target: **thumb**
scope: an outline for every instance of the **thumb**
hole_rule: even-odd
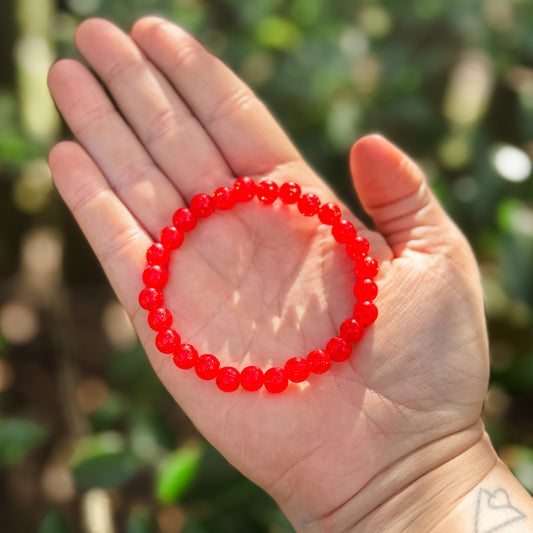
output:
[[[409,157],[380,135],[369,135],[356,142],[352,148],[350,156],[350,166],[356,191],[365,211],[371,216],[378,230],[384,237],[396,256],[401,256],[407,248],[428,253],[441,243],[438,235],[450,234],[450,229],[455,234],[457,230],[440,205],[428,186],[423,172]]]

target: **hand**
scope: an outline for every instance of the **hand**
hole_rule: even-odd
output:
[[[488,352],[479,274],[467,242],[436,202],[416,164],[380,136],[365,137],[354,145],[350,158],[354,186],[367,213],[373,218],[377,230],[368,229],[344,208],[344,214],[371,243],[372,253],[380,262],[378,307],[381,315],[346,363],[336,364],[326,375],[310,377],[308,386],[291,385],[283,394],[237,392],[228,394],[180,369],[154,348],[154,336],[137,301],[147,249],[178,208],[187,204],[194,194],[230,184],[240,175],[284,181],[293,179],[325,201],[341,202],[307,165],[262,104],[232,72],[183,30],[159,18],[141,19],[127,36],[109,22],[92,19],[81,24],[76,36],[76,45],[112,96],[112,102],[94,75],[84,65],[70,59],[57,62],[50,71],[49,86],[58,107],[78,141],[60,143],[50,153],[50,165],[57,188],[74,214],[130,316],[159,378],[202,433],[240,470],[277,499],[297,529],[342,530],[364,524],[420,479],[485,443],[480,414],[488,380]],[[184,342],[192,342],[200,352],[215,353],[223,365],[279,365],[294,354],[303,356],[329,339],[352,310],[352,264],[324,226],[282,210],[242,204],[230,212],[208,218],[190,237],[171,266],[165,297]],[[467,491],[495,464],[493,455],[463,482]]]

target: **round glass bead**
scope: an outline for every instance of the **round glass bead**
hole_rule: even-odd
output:
[[[340,336],[346,341],[350,343],[354,343],[360,341],[364,334],[364,328],[359,321],[354,318],[349,318],[342,323],[340,327]]]
[[[181,340],[179,335],[176,331],[172,329],[161,331],[156,335],[155,343],[158,350],[164,354],[172,354],[180,344]]]
[[[341,210],[336,204],[332,203],[328,203],[321,206],[318,212],[318,218],[323,224],[332,225],[336,222],[340,220],[341,216]]]
[[[347,255],[352,259],[357,260],[366,257],[369,251],[370,247],[368,240],[358,235],[354,239],[347,243],[346,248]]]
[[[379,266],[377,260],[372,257],[368,256],[357,260],[354,269],[358,279],[374,278],[378,274],[379,270]]]
[[[310,370],[307,360],[301,357],[295,357],[288,359],[284,366],[285,374],[289,380],[295,383],[299,383],[306,380],[309,376]]]
[[[288,380],[283,369],[278,367],[270,367],[264,374],[264,385],[267,391],[273,393],[281,393],[287,388],[288,384]]]
[[[218,372],[220,365],[219,361],[214,355],[210,354],[203,354],[197,358],[195,366],[195,371],[198,376],[202,379],[207,380],[211,380],[215,378]]]
[[[342,219],[335,222],[332,226],[332,235],[336,242],[341,244],[345,244],[349,242],[355,238],[357,234],[355,228],[352,223],[346,220]]]
[[[312,193],[307,193],[300,197],[297,203],[297,207],[300,213],[306,216],[313,216],[318,213],[320,206],[320,200],[318,196]]]
[[[173,357],[173,361],[176,366],[181,369],[185,370],[193,368],[195,365],[198,357],[198,353],[196,349],[192,345],[188,344],[181,344],[174,352]]]
[[[149,265],[154,265],[165,266],[169,262],[170,256],[168,251],[163,244],[159,243],[153,243],[148,249],[146,253],[146,260]]]
[[[154,309],[162,306],[164,300],[162,291],[153,287],[146,287],[141,290],[139,297],[139,303],[142,308],[146,310]]]
[[[151,265],[144,269],[142,278],[144,283],[147,287],[152,288],[162,289],[166,284],[168,280],[168,273],[165,267],[157,265]]]
[[[264,379],[264,375],[262,370],[259,367],[251,365],[242,369],[240,374],[241,384],[244,389],[248,391],[256,391],[260,389],[263,385]]]
[[[172,325],[173,319],[172,313],[168,309],[160,307],[162,308],[151,309],[148,315],[148,323],[149,327],[155,331],[162,331],[168,329]]]
[[[173,223],[176,228],[182,232],[186,232],[190,231],[196,227],[197,223],[197,218],[188,207],[182,207],[175,212],[172,219]]]
[[[237,179],[234,183],[233,187],[237,201],[242,202],[246,202],[250,201],[255,197],[257,185],[251,178],[245,176]]]
[[[270,204],[274,202],[278,197],[278,191],[279,193],[278,185],[274,182],[270,180],[265,180],[257,184],[256,196],[262,203],[266,204]]]
[[[309,353],[307,357],[307,361],[309,365],[310,371],[316,374],[322,374],[326,372],[332,366],[332,361],[330,357],[325,350],[319,349],[315,349]]]
[[[169,250],[175,250],[180,247],[184,240],[184,233],[173,226],[167,226],[161,231],[159,239],[162,245]]]
[[[216,208],[223,211],[232,209],[235,205],[237,201],[236,195],[234,189],[229,187],[220,187],[214,192],[213,197],[213,201]]]
[[[378,293],[378,288],[375,282],[371,279],[361,279],[356,282],[353,289],[354,295],[358,301],[370,301],[375,299]]]
[[[215,206],[213,200],[209,194],[201,193],[196,195],[191,199],[190,204],[190,209],[193,214],[198,218],[205,218],[209,216],[214,212]]]
[[[333,361],[340,362],[347,360],[350,356],[352,352],[352,345],[339,336],[335,336],[329,340],[326,346],[326,352],[330,357]]]
[[[216,378],[216,382],[217,386],[221,391],[226,392],[231,392],[236,391],[240,384],[240,375],[237,369],[230,367],[224,367],[219,369]]]
[[[282,202],[289,205],[297,203],[301,195],[301,189],[299,185],[293,182],[285,182],[280,186],[279,193],[279,197]]]
[[[360,301],[354,306],[353,315],[358,321],[362,325],[366,327],[374,323],[378,316],[378,309],[372,302],[368,301]]]

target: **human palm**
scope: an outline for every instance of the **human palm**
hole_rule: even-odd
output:
[[[350,156],[355,185],[363,205],[376,223],[376,232],[367,229],[343,206],[343,214],[367,237],[381,266],[377,304],[381,313],[347,362],[335,364],[327,374],[313,377],[279,395],[238,391],[229,395],[175,367],[171,359],[155,350],[154,337],[137,302],[145,251],[176,211],[200,191],[209,193],[240,175],[301,183],[305,191],[317,193],[322,201],[339,201],[306,164],[270,116],[240,80],[182,31],[152,17],[137,22],[130,38],[106,21],[92,20],[80,26],[76,44],[107,87],[122,115],[118,114],[93,75],[76,61],[61,61],[51,69],[49,85],[58,106],[80,143],[61,143],[51,152],[50,163],[57,186],[91,243],[119,297],[129,313],[159,378],[201,431],[234,465],[274,496],[285,509],[300,509],[302,522],[337,510],[384,472],[426,446],[471,429],[467,442],[479,440],[482,430],[478,422],[487,383],[487,352],[482,305],[475,263],[466,242],[432,197],[419,170],[393,146],[375,135],[357,142]],[[254,202],[216,213],[198,225],[172,257],[165,299],[184,342],[192,342],[200,352],[215,353],[223,365],[281,366],[289,358],[323,346],[353,309],[353,264],[331,236],[329,228],[294,213],[294,208],[278,205],[267,207]],[[451,446],[449,455],[461,451]]]

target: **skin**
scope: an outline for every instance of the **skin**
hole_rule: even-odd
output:
[[[457,492],[449,496],[444,488],[457,479],[457,465],[474,460],[476,467],[461,475],[459,494],[467,494],[498,462],[486,438],[480,416],[488,382],[489,360],[480,281],[476,262],[466,240],[435,199],[418,167],[401,151],[379,135],[366,136],[355,143],[349,157],[354,188],[377,229],[367,230],[309,167],[260,101],[230,70],[181,29],[161,19],[150,17],[139,20],[128,35],[106,20],[86,20],[76,32],[77,47],[114,100],[110,99],[95,75],[79,62],[61,59],[50,69],[49,90],[77,141],[60,143],[50,152],[50,167],[57,187],[89,241],[131,319],[158,377],[201,432],[229,461],[277,500],[298,531],[389,531],[384,525],[407,516],[407,524],[426,524],[419,530],[430,531],[457,505]],[[137,301],[147,248],[171,220],[173,212],[201,191],[209,193],[241,176],[298,182],[306,192],[316,192],[323,202],[335,201],[371,244],[372,254],[380,261],[378,319],[355,348],[351,359],[278,395],[240,391],[228,394],[177,368],[154,348],[154,336]],[[229,212],[212,216],[193,232],[171,264],[165,299],[184,342],[192,342],[200,352],[215,353],[224,365],[282,365],[286,359],[323,346],[353,309],[353,266],[326,227],[284,209],[243,204]],[[441,504],[431,516],[397,502],[427,479],[440,494]],[[424,492],[417,492],[418,505],[423,507]]]

